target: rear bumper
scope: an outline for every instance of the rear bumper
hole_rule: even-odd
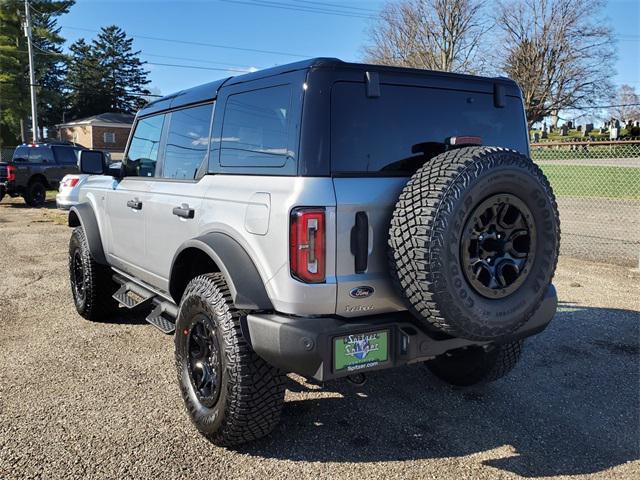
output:
[[[339,317],[326,317],[316,318],[294,317],[276,314],[249,314],[243,327],[243,332],[257,354],[269,363],[287,372],[297,373],[320,381],[324,381],[357,373],[394,367],[424,361],[453,349],[474,345],[482,345],[495,342],[481,342],[455,338],[438,339],[418,329],[410,320],[409,313],[404,312],[385,315],[378,315],[347,320]],[[333,367],[333,341],[335,337],[371,332],[378,330],[389,330],[388,361],[351,370],[335,371]],[[553,318],[557,307],[557,296],[555,287],[551,284],[540,307],[528,322],[513,334],[500,339],[499,343],[504,343],[534,335],[544,330]]]
[[[58,193],[56,196],[56,204],[57,208],[67,210],[78,203],[77,199],[71,198],[65,194]]]
[[[0,180],[0,193],[12,196],[16,196],[19,193],[16,186],[14,181],[2,180]]]

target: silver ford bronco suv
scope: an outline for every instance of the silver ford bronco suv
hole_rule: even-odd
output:
[[[164,97],[138,111],[123,162],[108,165],[100,152],[82,151],[80,158],[81,171],[92,175],[81,189],[81,203],[69,211],[69,226],[74,227],[69,246],[70,282],[77,311],[88,320],[104,320],[122,308],[143,310],[146,320],[174,338],[178,381],[190,418],[199,430],[218,445],[235,445],[265,436],[277,425],[284,398],[284,374],[291,372],[321,382],[345,376],[359,381],[368,372],[420,362],[443,381],[462,386],[495,380],[509,372],[519,360],[524,339],[545,330],[556,310],[557,296],[551,283],[558,257],[560,230],[556,201],[548,181],[529,156],[527,127],[520,90],[513,81],[403,68],[346,63],[336,59],[319,58],[216,81]]]

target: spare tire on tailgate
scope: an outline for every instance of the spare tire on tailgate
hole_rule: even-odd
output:
[[[403,189],[392,216],[389,241],[391,273],[400,292],[419,325],[458,337],[474,340],[494,340],[514,332],[526,322],[540,305],[555,271],[559,247],[560,227],[555,197],[545,175],[529,158],[513,150],[491,147],[467,147],[445,152],[433,158],[418,170]]]

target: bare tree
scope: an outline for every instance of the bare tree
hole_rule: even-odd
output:
[[[609,110],[609,115],[613,118],[623,121],[636,121],[640,120],[640,98],[636,92],[634,87],[625,84],[620,86],[613,102],[616,105]]]
[[[422,68],[434,70],[462,72],[475,72],[478,67],[477,57],[480,40],[486,30],[480,13],[482,2],[475,0],[402,0],[389,2],[381,11],[379,20],[373,25],[369,32],[370,42],[364,49],[366,62],[373,63]]]
[[[518,82],[522,90],[529,126],[564,109],[581,107],[594,104],[610,97],[611,85],[610,78],[615,57],[614,41],[611,28],[603,24],[598,11],[602,5],[601,0],[503,0],[499,5],[496,21],[498,28],[502,31],[503,53],[502,67],[506,74]]]

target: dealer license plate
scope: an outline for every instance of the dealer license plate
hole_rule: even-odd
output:
[[[345,370],[354,371],[374,367],[389,360],[388,342],[389,338],[389,330],[378,331],[356,334],[352,334],[334,338],[334,367],[335,371]]]

